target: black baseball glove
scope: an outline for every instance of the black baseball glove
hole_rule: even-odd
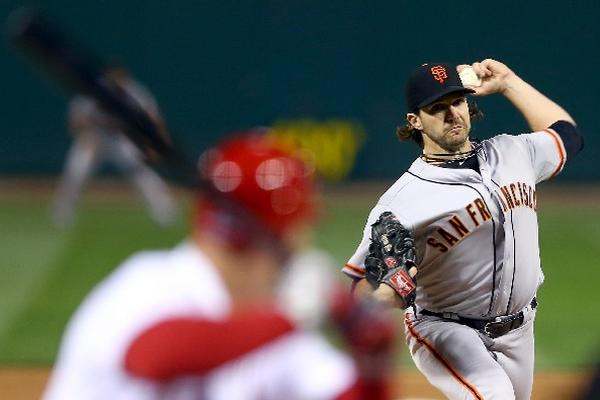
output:
[[[414,276],[416,272],[416,253],[414,241],[411,232],[402,225],[391,212],[384,212],[372,226],[371,237],[371,243],[369,247],[369,253],[365,259],[366,279],[375,290],[382,283],[392,287],[400,297],[404,300],[406,307],[413,306],[416,295],[416,280]]]

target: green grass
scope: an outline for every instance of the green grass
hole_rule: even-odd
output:
[[[142,209],[130,202],[95,204],[82,208],[75,224],[67,230],[57,230],[50,225],[44,203],[30,201],[3,202],[0,207],[0,218],[2,225],[0,232],[0,242],[7,246],[2,251],[2,270],[8,270],[8,279],[3,278],[0,285],[3,301],[0,316],[0,361],[7,363],[46,363],[53,360],[61,334],[69,316],[88,291],[128,255],[140,249],[170,246],[182,238],[186,230],[183,219],[172,228],[162,229],[153,224]],[[12,316],[4,320],[5,315]]]
[[[25,198],[0,201],[0,271],[0,364],[49,363],[54,359],[62,331],[70,315],[87,292],[127,256],[140,249],[169,247],[184,238],[187,227],[186,217],[182,217],[173,228],[162,229],[153,224],[143,209],[132,200],[84,201],[75,224],[67,230],[57,230],[50,225],[46,210],[47,198]],[[539,293],[540,307],[536,324],[536,357],[538,369],[565,369],[585,367],[595,362],[600,338],[600,321],[596,307],[599,299],[600,261],[600,205],[570,206],[551,205],[539,211],[542,258],[546,280]],[[326,204],[324,217],[316,235],[316,244],[330,252],[340,265],[351,255],[360,238],[365,218],[375,195],[357,201],[329,200]]]
[[[536,354],[538,365],[548,368],[560,368],[587,365],[595,363],[600,355],[600,321],[597,305],[600,298],[600,226],[600,204],[589,207],[579,207],[575,204],[565,204],[564,207],[552,207],[540,210],[540,218],[541,256],[546,280],[539,291],[540,305],[536,320]]]

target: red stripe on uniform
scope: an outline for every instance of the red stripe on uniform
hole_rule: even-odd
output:
[[[476,399],[480,400],[484,399],[483,395],[471,384],[453,368],[448,361],[444,359],[440,353],[436,351],[432,344],[430,344],[427,340],[423,338],[415,331],[414,327],[407,314],[405,317],[405,322],[411,335],[420,343],[426,347],[433,355],[451,374],[460,383],[467,388]]]
[[[565,163],[566,158],[565,153],[563,146],[562,141],[556,132],[549,128],[543,131],[547,133],[554,139],[559,154],[560,160],[559,164],[557,168],[552,175],[552,177],[556,176],[563,168]]]

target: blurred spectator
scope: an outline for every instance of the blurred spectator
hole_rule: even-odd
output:
[[[129,178],[142,195],[153,220],[162,226],[170,224],[176,215],[176,207],[167,186],[157,174],[144,164],[143,156],[122,132],[123,126],[120,120],[103,109],[96,100],[88,96],[80,94],[71,99],[68,110],[68,128],[74,139],[68,154],[59,186],[51,210],[53,223],[61,228],[72,222],[78,197],[85,183],[105,161],[111,162],[125,175]],[[155,100],[148,90],[133,79],[123,67],[114,66],[107,69],[106,76],[136,102],[158,126],[162,134],[166,135],[165,125]]]
[[[351,350],[354,359],[335,348],[318,332],[297,326],[278,304],[277,285],[290,258],[305,242],[305,231],[310,230],[314,217],[314,188],[311,176],[301,162],[273,146],[267,137],[243,133],[207,152],[201,162],[203,175],[218,194],[197,199],[197,209],[190,237],[172,250],[143,252],[128,259],[88,296],[69,322],[44,400],[92,399],[263,399],[388,399],[386,380],[395,337],[393,325],[380,310],[372,310],[369,304],[356,305],[349,295],[323,296]]]

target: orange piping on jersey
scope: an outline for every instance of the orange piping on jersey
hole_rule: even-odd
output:
[[[351,271],[348,271],[358,275],[360,277],[364,277],[365,273],[366,272],[362,269],[356,266],[347,263],[346,262],[345,267]]]
[[[547,132],[554,140],[557,147],[560,158],[560,162],[557,168],[552,175],[552,177],[556,176],[563,168],[565,163],[565,150],[564,152],[562,141],[555,131],[549,128],[543,131]]]
[[[478,400],[484,400],[483,395],[479,391],[454,369],[452,367],[448,361],[444,359],[440,353],[436,351],[432,344],[420,336],[414,329],[412,322],[409,318],[407,313],[405,316],[405,322],[411,335],[420,343],[426,347],[433,355],[451,374],[459,383],[466,387],[469,392]]]

